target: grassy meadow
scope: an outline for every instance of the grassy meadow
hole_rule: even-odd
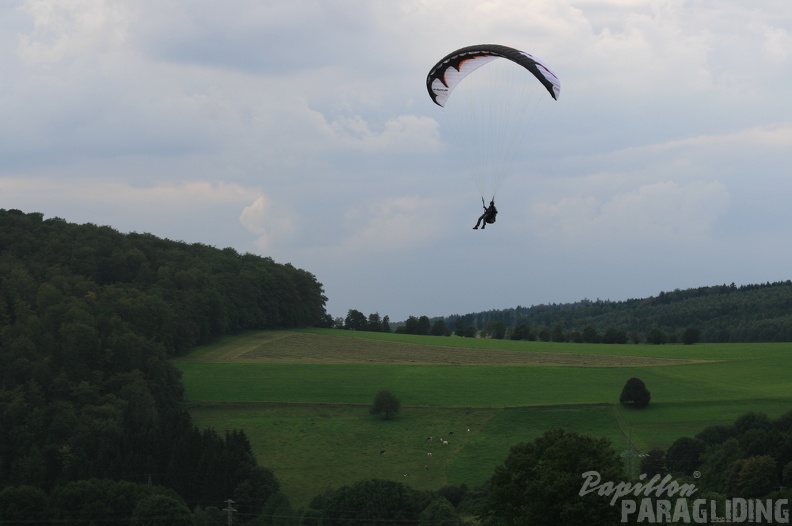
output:
[[[692,346],[602,345],[472,339],[308,329],[300,331],[268,331],[244,333],[198,349],[175,361],[182,373],[191,415],[198,426],[245,430],[260,464],[273,470],[293,504],[301,506],[326,489],[373,477],[402,481],[420,489],[436,489],[446,484],[478,485],[485,482],[513,444],[534,438],[553,426],[609,438],[617,450],[627,451],[629,434],[638,450],[665,447],[681,436],[692,436],[709,424],[728,423],[747,411],[762,411],[774,418],[792,409],[792,344],[700,344]],[[652,402],[646,410],[628,410],[617,404],[624,382],[634,375],[642,379],[652,394]],[[378,390],[389,389],[402,401],[402,411],[389,422],[370,416],[367,410]]]

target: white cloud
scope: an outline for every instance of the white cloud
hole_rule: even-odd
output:
[[[338,119],[330,124],[339,139],[341,144],[353,149],[371,152],[413,153],[419,152],[436,151],[440,147],[439,130],[436,121],[430,118],[410,115],[404,115],[388,120],[385,124],[383,129],[379,131],[373,130],[369,124],[360,117],[346,117]]]
[[[294,234],[296,227],[294,219],[284,211],[277,208],[266,196],[259,196],[248,206],[243,209],[239,219],[240,223],[249,231],[257,236],[256,244],[259,249],[266,250],[270,248],[273,240],[282,239],[287,239]]]
[[[44,0],[26,0],[19,9],[32,17],[33,31],[19,37],[18,53],[25,62],[41,65],[50,65],[59,61],[86,53],[102,52],[123,42],[127,33],[127,27],[130,11],[125,3],[103,0],[66,0],[55,2]]]
[[[441,210],[440,201],[426,197],[408,196],[410,197],[397,197],[351,209],[346,213],[345,220],[347,231],[352,232],[342,244],[344,251],[361,252],[396,252],[421,248],[442,236],[445,226]]]
[[[86,203],[99,202],[114,206],[128,206],[134,208],[144,205],[151,207],[151,212],[166,208],[200,208],[213,205],[245,202],[255,190],[235,183],[201,181],[167,182],[158,185],[142,186],[135,186],[121,179],[106,178],[98,179],[89,178],[65,180],[42,178],[2,177],[0,181],[0,194],[10,195],[43,196]]]
[[[728,209],[730,197],[725,187],[717,181],[696,181],[684,184],[668,181],[663,181],[642,186],[636,190],[615,194],[604,200],[591,196],[580,195],[563,199],[553,203],[539,203],[533,209],[533,222],[538,225],[544,236],[568,243],[578,243],[598,245],[623,245],[637,242],[642,243],[672,245],[681,243],[700,242],[709,238],[716,222]]]
[[[765,26],[760,29],[763,36],[762,51],[770,63],[777,65],[788,62],[792,59],[792,36],[786,29],[770,26]]]

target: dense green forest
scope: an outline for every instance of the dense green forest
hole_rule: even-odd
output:
[[[102,510],[91,504],[110,494],[135,502],[159,487],[153,507],[172,505],[175,496],[189,506],[221,506],[224,499],[233,498],[240,513],[258,513],[268,496],[278,491],[278,482],[270,471],[257,465],[243,431],[220,433],[196,429],[184,407],[181,377],[168,358],[219,337],[242,330],[310,326],[326,322],[324,289],[312,274],[285,264],[237,251],[161,239],[149,234],[124,234],[105,226],[71,224],[58,218],[44,220],[42,214],[0,209],[0,470],[0,487],[21,488],[34,509],[44,494],[61,503],[55,516],[65,520]]]
[[[492,310],[444,317],[412,316],[401,322],[391,323],[388,316],[380,317],[379,313],[366,314],[351,308],[346,317],[333,320],[334,327],[343,329],[412,334],[475,337],[480,336],[501,339],[559,341],[571,341],[581,343],[691,343],[766,342],[792,341],[792,281],[738,286],[734,284],[661,292],[655,297],[617,301],[585,299],[574,303],[539,305]]]
[[[589,300],[563,304],[539,305],[456,315],[432,319],[433,324],[442,320],[444,327],[455,328],[459,335],[472,328],[492,336],[499,334],[517,339],[541,339],[561,341],[624,343],[628,341],[653,343],[744,342],[792,341],[792,280],[782,282],[737,286],[733,284],[660,292],[657,296],[623,301]],[[692,328],[695,341],[685,342],[685,336]]]

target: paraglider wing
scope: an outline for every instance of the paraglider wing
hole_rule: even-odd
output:
[[[445,106],[446,101],[455,87],[467,76],[480,67],[498,58],[504,58],[522,66],[533,74],[536,78],[547,90],[555,101],[560,95],[560,81],[550,67],[539,59],[525,52],[501,45],[485,44],[461,48],[451,53],[439,61],[431,70],[427,77],[427,89],[432,100],[441,107]]]
[[[515,161],[533,145],[529,132],[538,125],[542,112],[560,98],[560,82],[558,77],[546,63],[531,54],[506,46],[491,44],[464,47],[448,54],[433,66],[426,78],[426,86],[431,100],[442,109],[443,131],[448,136],[448,144],[459,148],[466,161],[462,171],[468,171],[478,187],[481,196],[495,196],[508,173],[515,171]]]

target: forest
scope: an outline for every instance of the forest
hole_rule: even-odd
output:
[[[243,430],[220,433],[195,427],[185,409],[180,374],[168,359],[221,336],[244,330],[311,326],[326,322],[324,287],[309,272],[259,256],[158,238],[150,234],[124,234],[105,226],[71,224],[58,218],[44,220],[43,214],[0,209],[0,477],[0,488],[26,488],[21,502],[41,500],[43,494],[60,503],[55,517],[65,520],[81,516],[112,493],[116,500],[138,502],[141,496],[155,497],[153,508],[183,501],[188,507],[215,506],[232,497],[239,512],[257,513],[270,495],[278,492],[278,482],[270,471],[257,465]]]
[[[581,343],[688,343],[785,342],[792,341],[792,280],[780,282],[737,286],[733,284],[660,292],[657,296],[619,301],[585,299],[574,303],[524,306],[433,318],[410,316],[405,322],[392,324],[397,332],[435,334],[449,334],[453,331],[460,336],[482,335],[486,337],[554,341],[573,341]]]

